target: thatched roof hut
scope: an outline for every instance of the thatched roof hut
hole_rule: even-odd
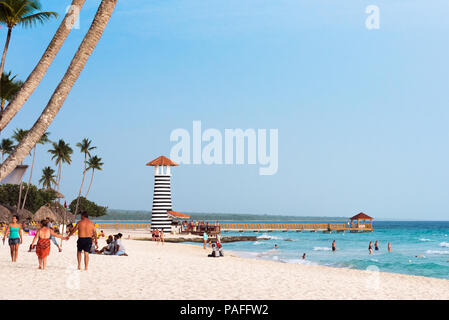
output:
[[[11,221],[12,215],[9,209],[5,207],[2,205],[0,205],[0,223],[10,223]]]
[[[48,207],[47,206],[43,206],[34,214],[33,219],[34,221],[38,222],[47,218],[47,217],[51,219],[49,220],[57,221],[55,222],[60,223],[61,221],[60,217]]]
[[[19,218],[19,222],[24,222],[28,220],[33,220],[33,213],[26,209],[20,209],[17,214],[18,214]]]
[[[58,208],[52,207],[51,209],[59,218],[58,222],[62,223],[65,221],[66,224],[75,221],[75,219],[74,215],[70,212],[62,208]]]

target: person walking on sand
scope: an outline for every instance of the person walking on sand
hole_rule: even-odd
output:
[[[160,234],[160,240],[163,246],[164,242],[164,231],[165,230],[161,229]]]
[[[3,244],[5,241],[5,237],[9,237],[8,243],[10,247],[10,251],[12,262],[17,262],[18,253],[19,245],[23,243],[22,234],[22,227],[18,222],[19,218],[18,215],[13,215],[12,219],[12,223],[7,226],[5,234],[3,238]]]
[[[206,245],[208,240],[208,237],[207,232],[204,231],[203,234],[203,249],[206,249]]]
[[[332,252],[335,252],[337,250],[336,247],[336,240],[333,240],[332,245]]]
[[[96,247],[98,246],[96,229],[94,223],[89,220],[87,211],[83,211],[81,214],[81,219],[69,233],[67,239],[78,230],[77,250],[78,270],[81,270],[81,254],[84,250],[84,260],[85,270],[88,270],[89,254],[92,244],[92,238],[94,238]]]
[[[58,244],[56,240],[55,236],[51,235],[53,236],[50,236],[50,240],[58,247],[59,252],[62,252],[62,250],[60,246]],[[52,222],[51,222],[49,217],[48,217],[44,220],[46,220],[48,228],[52,230],[53,230],[53,226]]]
[[[48,227],[48,220],[41,220],[41,227],[34,237],[31,247],[37,242],[36,248],[36,252],[38,259],[39,265],[39,269],[45,270],[48,256],[50,252],[51,245],[50,240],[52,236],[65,240],[69,239],[67,238],[55,233],[52,229]]]
[[[373,252],[372,243],[372,242],[371,240],[369,243],[369,249],[368,247],[369,251],[370,256]]]

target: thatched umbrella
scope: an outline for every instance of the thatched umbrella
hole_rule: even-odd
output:
[[[59,223],[61,219],[60,218],[60,217],[53,212],[50,208],[44,205],[34,214],[33,219],[33,220],[38,222],[39,221],[46,219],[47,217],[54,221],[58,222]]]
[[[61,222],[70,223],[75,221],[75,218],[73,214],[62,208],[54,207],[51,208],[51,209],[59,218],[59,222]]]
[[[2,205],[0,205],[0,223],[10,223],[11,221],[12,215],[9,209],[8,209]]]
[[[24,222],[28,220],[32,220],[33,218],[33,213],[26,209],[20,209],[17,214],[18,214],[19,218],[19,222]]]

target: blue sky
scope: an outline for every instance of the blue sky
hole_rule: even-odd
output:
[[[173,1],[121,0],[96,50],[49,130],[51,140],[63,138],[74,148],[73,165],[63,167],[61,190],[70,201],[76,196],[81,182],[83,158],[74,145],[86,136],[99,148],[95,151],[104,161],[104,169],[96,174],[89,198],[97,203],[120,209],[152,210],[153,170],[144,164],[160,155],[168,155],[174,143],[169,140],[172,129],[184,128],[192,132],[192,121],[201,120],[203,129],[216,128],[222,132],[228,128],[279,129],[279,170],[274,176],[259,176],[258,165],[182,165],[173,169],[172,186],[174,209],[181,211],[330,216],[350,216],[361,211],[378,218],[419,219],[449,219],[449,158],[447,125],[449,118],[449,45],[447,41],[449,4],[444,1],[390,1],[210,0]],[[88,0],[81,14],[80,30],[73,30],[38,89],[1,136],[10,136],[14,128],[30,128],[51,96],[88,28],[100,1]],[[5,68],[24,80],[41,56],[58,26],[70,1],[44,0],[44,8],[61,13],[59,20],[31,29],[15,28]],[[377,5],[380,10],[380,30],[368,30],[365,26],[367,5]],[[43,167],[52,164],[46,147],[39,147],[33,182],[37,183]],[[7,32],[2,27],[0,37],[2,46]]]

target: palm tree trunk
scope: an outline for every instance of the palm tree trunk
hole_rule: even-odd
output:
[[[73,10],[68,12],[62,22],[49,45],[35,68],[24,83],[17,94],[0,115],[0,131],[3,130],[25,103],[37,87],[41,81],[70,32],[86,0],[73,0],[71,5]]]
[[[92,169],[92,174],[90,183],[86,194],[85,193],[85,197],[86,199],[89,192],[93,181],[94,173],[94,171],[96,170]]]
[[[8,30],[6,41],[4,48],[4,49],[0,66],[0,76],[2,76],[4,68],[6,56],[8,50],[11,37],[12,31],[12,27],[9,27]],[[1,81],[0,83],[0,93],[1,91]]]
[[[20,208],[21,198],[23,186],[23,182],[21,181],[20,180],[19,195],[16,211],[18,213]]]
[[[57,187],[57,189],[58,193],[59,191],[60,185],[60,181],[62,173],[62,160],[59,164],[58,171]]]
[[[83,69],[88,59],[96,47],[113,12],[118,0],[102,0],[93,22],[89,30],[84,38],[64,76],[52,96],[49,102],[39,118],[23,139],[0,167],[0,180],[7,176],[26,156],[39,140],[53,121]]]
[[[27,197],[28,192],[31,182],[33,170],[35,161],[36,147],[36,145],[33,149],[33,156],[32,165],[31,167],[30,174],[27,187],[22,206],[22,209],[24,209]]]
[[[76,217],[78,209],[79,204],[79,200],[80,198],[83,185],[85,178],[87,163],[87,154],[85,154],[84,168],[82,181],[81,184],[79,192],[77,199],[76,205],[75,212],[73,213],[75,216]]]

